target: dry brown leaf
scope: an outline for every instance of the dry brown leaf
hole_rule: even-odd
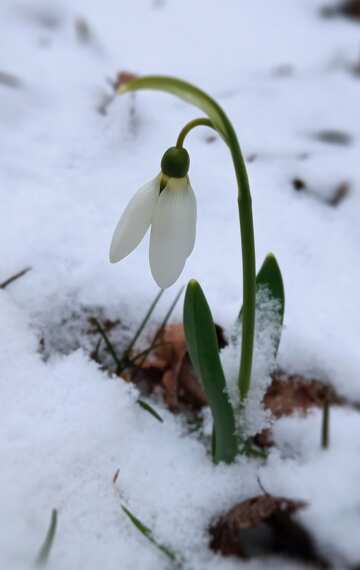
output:
[[[279,497],[275,497],[266,494],[251,498],[236,505],[219,519],[210,529],[211,540],[210,547],[214,550],[226,556],[234,555],[247,559],[257,556],[272,555],[282,555],[307,562],[311,562],[322,568],[328,568],[327,562],[317,552],[314,541],[309,533],[293,516],[297,512],[306,507],[306,502]]]
[[[344,16],[356,20],[360,20],[360,0],[344,0],[334,5],[335,4],[331,4],[323,6],[320,12],[323,17],[331,17]]]
[[[188,352],[183,358],[178,377],[179,391],[179,397],[180,401],[196,410],[208,405],[208,401],[205,393],[193,369]]]
[[[266,428],[254,436],[254,440],[253,441],[256,446],[262,449],[266,449],[272,446],[273,446],[274,443],[272,435],[272,431],[270,428]]]
[[[207,405],[207,399],[203,390],[193,370],[187,350],[183,324],[173,324],[165,327],[163,331],[156,341],[157,346],[147,357],[146,359],[139,363],[142,378],[144,378],[148,372],[156,370],[160,376],[160,385],[162,386],[165,402],[171,411],[177,412],[184,406],[197,410],[206,405]],[[218,342],[223,342],[221,335]],[[219,326],[219,333],[222,334],[222,330]]]
[[[346,16],[358,20],[360,20],[360,0],[345,0],[345,1],[341,3],[339,7],[339,11]]]
[[[167,406],[170,410],[174,412],[178,410],[179,403],[178,398],[178,389],[177,378],[174,370],[170,368],[163,373],[162,380],[162,385],[164,389],[164,399]]]
[[[296,411],[305,413],[312,407],[323,407],[325,401],[328,400],[330,404],[343,404],[344,400],[336,394],[335,390],[330,386],[316,379],[308,380],[300,375],[290,375],[281,371],[277,371],[273,374],[272,381],[264,397],[264,406],[271,411],[273,416],[277,418],[284,416],[290,415]]]

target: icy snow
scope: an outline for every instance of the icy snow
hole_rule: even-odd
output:
[[[271,420],[269,412],[262,406],[262,401],[267,388],[271,382],[271,374],[276,367],[276,349],[281,331],[280,308],[279,301],[270,297],[267,287],[260,287],[257,292],[256,299],[254,355],[251,384],[245,402],[241,402],[239,387],[239,364],[241,349],[241,320],[236,319],[230,337],[230,342],[221,352],[221,359],[226,379],[226,386],[228,395],[233,407],[238,430],[242,437],[247,436],[253,436],[270,426]]]
[[[109,241],[120,214],[135,190],[158,172],[162,154],[173,143],[181,126],[200,112],[173,98],[154,92],[116,98],[104,117],[96,110],[111,90],[107,81],[123,69],[144,74],[172,74],[194,82],[216,97],[234,122],[248,164],[253,200],[258,268],[269,251],[275,252],[284,276],[286,292],[285,322],[278,363],[284,369],[330,380],[339,392],[355,400],[360,400],[359,206],[360,80],[349,71],[359,57],[359,25],[348,20],[319,18],[319,8],[328,0],[253,0],[203,1],[140,0],[135,2],[80,0],[2,0],[0,10],[1,55],[0,71],[19,78],[19,87],[0,84],[0,122],[1,261],[0,282],[27,266],[33,270],[0,293],[0,399],[1,445],[0,496],[0,568],[19,570],[30,567],[44,538],[53,507],[59,509],[59,526],[49,564],[52,570],[166,569],[169,561],[133,528],[120,509],[124,504],[152,528],[157,539],[182,554],[187,569],[300,568],[294,563],[277,561],[244,563],[216,556],[207,549],[207,527],[214,517],[237,502],[260,492],[256,475],[269,492],[310,501],[311,506],[299,516],[313,531],[323,551],[331,550],[338,567],[360,562],[359,542],[360,415],[354,410],[332,410],[330,450],[320,450],[320,412],[275,423],[276,446],[265,465],[240,459],[237,465],[213,467],[202,442],[189,435],[183,422],[154,402],[165,421],[162,425],[136,405],[136,390],[104,373],[87,357],[90,347],[82,331],[86,311],[121,320],[127,339],[157,292],[148,268],[146,240],[125,262],[112,266],[108,262]],[[197,245],[180,280],[183,284],[192,276],[200,280],[217,321],[230,328],[241,304],[241,261],[234,177],[228,153],[219,139],[207,145],[208,132],[200,129],[189,137],[187,147],[191,155],[190,177],[197,196],[199,213]],[[353,142],[348,146],[322,143],[313,136],[324,129],[348,132]],[[350,182],[350,193],[336,209],[324,202],[343,181]],[[155,316],[158,321],[179,287],[179,283],[165,295]],[[303,178],[311,191],[295,192],[292,179]],[[46,360],[38,351],[40,338],[45,337]],[[78,34],[86,20],[91,34]],[[119,476],[115,487],[111,479],[118,468]]]

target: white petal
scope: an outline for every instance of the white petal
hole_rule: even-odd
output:
[[[170,179],[167,186],[161,193],[155,209],[152,224],[150,242],[150,264],[152,273],[155,280],[161,288],[166,288],[173,284],[182,272],[184,265],[194,246],[196,230],[196,201],[194,193],[186,177],[182,179]]]
[[[122,215],[114,232],[110,248],[110,261],[113,263],[121,260],[133,251],[144,237],[150,225],[156,203],[159,197],[160,185],[160,176],[157,177],[139,189],[130,201]]]

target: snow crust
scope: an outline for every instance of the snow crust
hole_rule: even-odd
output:
[[[0,293],[0,422],[1,426],[0,515],[0,568],[23,569],[30,567],[44,538],[53,507],[59,509],[59,527],[48,567],[52,570],[167,569],[168,561],[133,528],[120,509],[123,503],[153,529],[156,539],[183,554],[186,569],[298,568],[302,566],[280,561],[242,563],[232,559],[220,559],[208,550],[207,529],[212,519],[235,503],[260,492],[257,475],[268,492],[309,501],[310,507],[298,516],[313,530],[323,552],[333,551],[339,567],[360,562],[359,542],[360,415],[355,410],[335,409],[331,411],[331,446],[327,452],[319,449],[321,413],[281,420],[274,425],[276,445],[266,464],[242,459],[232,466],[213,466],[201,441],[189,433],[183,421],[152,401],[165,421],[162,425],[136,405],[136,389],[102,372],[87,356],[92,346],[84,331],[88,313],[121,320],[124,344],[134,330],[157,291],[148,267],[146,239],[132,256],[112,267],[107,260],[111,235],[121,213],[134,191],[157,173],[164,150],[173,145],[182,126],[199,112],[173,98],[151,92],[115,99],[105,116],[96,110],[111,90],[106,80],[123,69],[145,74],[172,74],[194,82],[216,97],[233,121],[247,162],[252,191],[258,268],[269,251],[275,252],[284,276],[286,295],[285,325],[277,363],[281,368],[331,381],[339,392],[355,400],[360,400],[359,208],[360,80],[350,71],[359,58],[359,25],[345,20],[319,18],[320,0],[230,0],[221,4],[213,0],[140,0],[136,2],[81,0],[2,0],[0,8],[1,72],[17,77],[17,87],[0,83],[0,136],[1,249],[0,282],[28,265],[32,270]],[[230,328],[241,306],[241,263],[235,183],[228,152],[220,140],[207,143],[208,132],[198,129],[187,141],[191,159],[190,179],[198,200],[198,237],[180,282],[193,277],[201,282],[218,323]],[[269,378],[263,351],[257,352],[248,418],[251,433],[267,420],[259,410],[260,396]],[[319,141],[314,134],[329,129],[350,134],[351,144],[332,144]],[[326,201],[344,180],[351,190],[337,208]],[[167,292],[153,318],[159,322],[181,283]],[[303,178],[308,188],[301,192],[293,189],[293,179]],[[45,354],[39,354],[40,339],[45,338]],[[116,486],[111,482],[116,469],[120,469]],[[173,318],[181,317],[181,304]]]
[[[257,434],[270,425],[271,420],[270,415],[263,407],[262,401],[267,388],[271,382],[271,373],[275,368],[276,349],[281,328],[280,307],[279,302],[271,297],[267,288],[261,287],[257,290],[256,301],[254,356],[250,389],[245,401],[241,403],[239,385],[239,365],[241,350],[241,319],[237,319],[230,335],[230,342],[221,352],[221,357],[227,384],[227,392],[235,412],[238,431],[242,438]]]

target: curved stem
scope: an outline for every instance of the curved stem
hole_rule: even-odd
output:
[[[254,343],[255,323],[256,277],[255,248],[251,197],[249,183],[245,163],[236,134],[231,123],[222,110],[222,120],[226,126],[227,136],[225,140],[232,156],[238,187],[238,202],[241,242],[242,248],[243,284],[242,338],[241,343],[241,353],[239,375],[239,388],[241,400],[246,398],[250,386]],[[177,140],[176,147],[181,148],[188,133],[197,126],[207,126],[218,131],[211,120],[206,118],[199,118],[191,121],[181,130]]]
[[[252,210],[252,203],[248,178],[245,164],[235,132],[230,123],[232,141],[231,150],[238,186],[238,204],[242,250],[243,282],[243,312],[242,329],[241,356],[239,376],[240,399],[245,400],[250,387],[254,344],[255,324],[256,280],[256,273],[255,250],[253,221]]]
[[[206,118],[199,118],[191,121],[184,126],[184,127],[181,131],[177,139],[176,146],[178,148],[182,148],[185,138],[191,130],[199,126],[207,126],[215,130],[217,130],[216,129],[211,120]]]

